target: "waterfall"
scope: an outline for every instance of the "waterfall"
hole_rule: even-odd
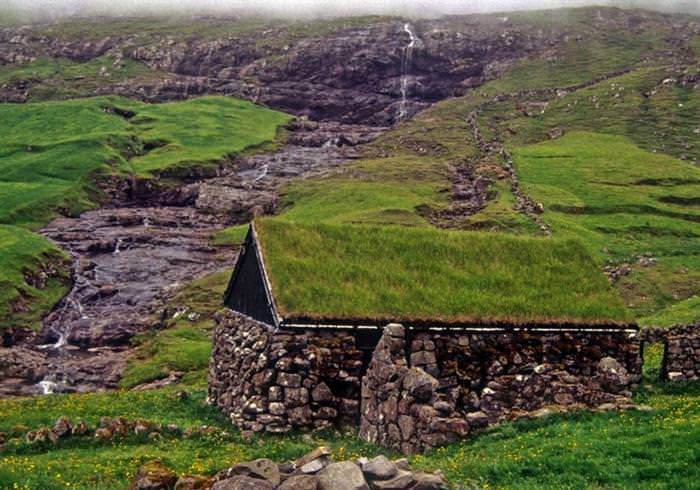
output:
[[[409,44],[403,48],[401,68],[400,90],[401,98],[398,109],[397,120],[400,121],[404,119],[408,116],[408,98],[409,76],[412,66],[413,51],[419,39],[411,27],[410,23],[405,23],[403,27],[404,32],[408,33],[410,40]]]
[[[258,182],[267,176],[269,170],[269,166],[270,165],[267,164],[263,165],[262,170],[260,174],[254,178],[253,183],[257,183]]]
[[[120,238],[118,238],[117,241],[115,248],[113,252],[114,255],[118,255],[120,252],[120,248],[123,242],[124,241]]]

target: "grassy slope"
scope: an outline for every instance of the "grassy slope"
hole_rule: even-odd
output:
[[[291,225],[280,220],[257,220],[256,225],[280,313],[287,317],[307,316],[334,319],[385,319],[428,320],[438,318],[448,322],[510,321],[527,323],[539,321],[590,322],[630,322],[628,313],[586,250],[578,242],[470,232],[447,231],[428,228],[365,226]]]
[[[648,314],[691,296],[700,284],[700,209],[685,201],[700,194],[700,171],[697,167],[664,155],[649,153],[639,149],[623,137],[590,133],[573,132],[557,140],[520,148],[515,151],[516,163],[525,191],[545,206],[544,219],[552,225],[555,235],[581,237],[608,262],[617,263],[628,261],[636,262],[646,255],[653,256],[657,263],[645,266],[637,265],[630,276],[619,283],[630,305],[641,315]],[[660,270],[667,273],[658,278]],[[650,279],[642,282],[639,277]]]
[[[566,132],[583,131],[625,136],[648,154],[613,138],[597,137],[597,158],[586,165],[588,176],[604,173],[610,177],[607,198],[600,183],[593,186],[576,185],[579,199],[591,208],[602,209],[603,213],[578,216],[569,213],[568,225],[582,224],[575,232],[579,236],[588,235],[593,248],[600,252],[602,240],[608,242],[605,256],[614,262],[632,263],[632,273],[618,281],[618,287],[637,316],[646,317],[690,297],[700,289],[700,265],[698,261],[697,204],[694,197],[698,194],[697,167],[680,161],[661,158],[658,154],[666,154],[687,162],[700,162],[700,148],[695,131],[700,127],[700,93],[691,85],[661,83],[668,79],[679,79],[700,69],[696,64],[685,67],[647,67],[594,85],[562,97],[547,98],[537,97],[511,99],[486,105],[479,120],[482,131],[488,138],[502,138],[510,149],[549,139],[547,132],[555,127]],[[553,191],[572,184],[569,178],[568,183],[548,188],[548,200],[558,208],[572,204],[571,193]],[[610,213],[612,196],[632,206],[625,209],[619,207],[618,219]],[[636,264],[640,253],[650,254],[658,259],[653,267]],[[591,150],[590,136],[573,150],[582,151],[581,158]],[[546,101],[548,105],[542,110],[533,110],[528,103]],[[685,319],[700,319],[700,309],[685,315]],[[639,176],[638,184],[629,189],[630,175]],[[563,230],[574,231],[571,225]],[[616,172],[607,170],[612,165]],[[633,190],[643,192],[637,196]],[[614,186],[619,176],[619,186]]]
[[[58,209],[71,215],[94,205],[96,194],[91,178],[98,173],[147,177],[162,173],[174,176],[185,173],[193,166],[213,165],[230,155],[273,141],[280,126],[289,120],[289,116],[231,98],[211,97],[159,105],[150,105],[119,97],[101,97],[58,102],[46,102],[21,105],[0,104],[0,118],[4,121],[0,134],[0,232],[4,243],[14,240],[12,247],[3,248],[0,259],[4,288],[0,314],[0,325],[33,323],[61,296],[56,283],[43,291],[29,290],[21,276],[47,255],[59,256],[58,251],[38,236],[7,226],[12,225],[33,229],[47,222]],[[29,307],[34,314],[11,315],[11,303],[24,296],[37,302]],[[128,119],[110,111],[113,107],[134,112],[135,116]]]

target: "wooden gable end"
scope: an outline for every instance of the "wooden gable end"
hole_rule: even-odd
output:
[[[261,322],[275,327],[279,327],[279,320],[276,313],[274,302],[265,271],[264,265],[254,228],[252,225],[248,232],[226,292],[224,302],[227,307]]]

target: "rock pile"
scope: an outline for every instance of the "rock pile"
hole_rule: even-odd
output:
[[[408,460],[402,459],[393,462],[384,456],[378,456],[370,460],[363,458],[353,461],[334,462],[329,448],[320,447],[291,463],[277,464],[265,458],[238,464],[222,471],[210,478],[197,475],[186,475],[180,476],[158,461],[151,461],[139,468],[131,485],[130,490],[164,490],[168,489],[183,490],[207,489],[216,490],[430,490],[438,490],[446,487],[444,478],[439,474],[432,474],[411,471]]]
[[[21,426],[12,429],[12,437],[21,436],[27,443],[39,443],[50,442],[56,444],[62,439],[73,437],[92,437],[99,440],[105,440],[132,435],[143,435],[151,439],[159,439],[165,436],[186,438],[213,432],[218,429],[207,426],[194,427],[182,429],[175,424],[163,424],[143,419],[131,420],[121,417],[101,417],[98,425],[92,428],[82,420],[72,421],[68,416],[61,416],[52,427],[42,427],[34,430]],[[0,432],[0,445],[10,438],[8,434]]]

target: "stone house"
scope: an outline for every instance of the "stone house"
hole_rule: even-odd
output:
[[[338,426],[359,426],[362,438],[408,453],[442,445],[487,425],[520,417],[586,408],[607,409],[633,406],[629,396],[641,372],[639,331],[598,266],[578,242],[406,227],[299,225],[266,218],[251,225],[225,296],[226,309],[218,313],[209,379],[209,399],[243,430],[273,433]]]

